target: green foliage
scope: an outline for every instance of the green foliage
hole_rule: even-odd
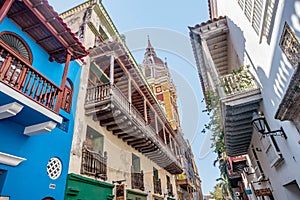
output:
[[[244,90],[248,88],[252,88],[254,86],[252,77],[249,73],[249,67],[251,66],[241,66],[237,69],[232,70],[232,72],[230,76],[226,76],[222,78],[221,82],[221,86],[223,87],[226,94],[230,94],[236,92],[238,92]]]
[[[205,94],[207,103],[207,109],[202,111],[207,113],[210,117],[210,121],[206,124],[204,126],[204,130],[203,128],[202,133],[206,133],[208,129],[212,134],[211,140],[213,141],[212,147],[216,153],[223,152],[225,152],[224,137],[222,128],[221,113],[219,97],[217,93],[218,92],[216,92],[212,90],[207,90]]]
[[[227,188],[227,184],[225,180],[221,179],[219,181],[214,188],[214,191],[210,193],[213,198],[213,199],[218,200],[226,200],[231,199],[228,192]]]

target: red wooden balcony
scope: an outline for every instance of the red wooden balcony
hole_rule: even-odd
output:
[[[58,114],[57,102],[58,104],[58,95],[62,92],[60,88],[36,70],[26,60],[16,53],[8,46],[0,40],[0,82],[1,82],[40,105]]]

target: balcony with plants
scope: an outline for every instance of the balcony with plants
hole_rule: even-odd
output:
[[[251,122],[253,112],[258,109],[261,98],[260,89],[254,79],[250,72],[250,67],[244,64],[244,61],[239,59],[238,55],[247,56],[242,52],[236,52],[233,42],[235,40],[230,33],[230,29],[228,25],[227,17],[220,17],[190,28],[190,35],[200,77],[208,112],[213,115],[209,127],[214,127],[219,129],[218,133],[226,148],[225,150],[228,155],[233,157],[243,155],[247,153],[251,140],[253,131]]]

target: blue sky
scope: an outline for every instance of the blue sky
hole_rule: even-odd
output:
[[[202,101],[203,97],[197,70],[189,38],[189,31],[188,27],[209,20],[207,0],[189,0],[185,1],[163,0],[153,0],[149,1],[135,0],[119,1],[103,0],[102,2],[113,21],[119,32],[126,36],[126,43],[128,47],[132,52],[137,62],[141,63],[143,59],[143,55],[147,44],[147,35],[149,35],[152,45],[155,49],[159,57],[163,59],[167,58],[168,65],[174,82],[176,86],[178,97],[178,101],[181,123],[185,136],[191,143],[202,184],[202,189],[204,194],[208,194],[213,188],[219,175],[218,169],[212,165],[216,155],[211,152],[210,145],[209,135],[203,135],[201,131],[204,125],[209,120],[207,114],[201,111],[205,109],[205,105]],[[83,2],[82,0],[66,0],[62,4],[60,0],[49,0],[49,2],[54,8],[59,13],[69,9]]]

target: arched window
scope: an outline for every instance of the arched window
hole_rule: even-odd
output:
[[[151,77],[151,69],[148,67],[146,67],[145,70],[145,76],[147,77]]]
[[[32,63],[32,54],[30,49],[26,42],[18,35],[12,32],[5,31],[0,33],[0,40],[2,41],[9,46],[17,53],[27,60],[28,60],[31,65]]]
[[[65,87],[63,93],[63,98],[61,108],[67,112],[69,113],[70,111],[72,101],[73,85],[70,79],[67,79]]]

